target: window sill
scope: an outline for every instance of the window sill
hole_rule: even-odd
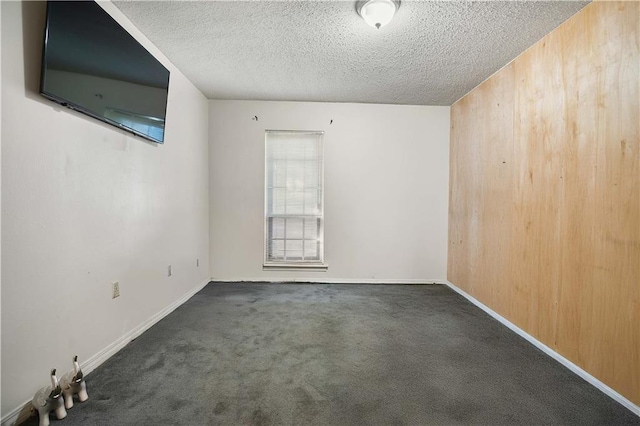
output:
[[[263,270],[283,270],[316,271],[323,272],[328,270],[328,264],[322,263],[315,263],[317,264],[309,263],[263,263]]]

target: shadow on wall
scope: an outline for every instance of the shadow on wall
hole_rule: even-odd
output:
[[[24,60],[25,97],[45,104],[49,103],[39,94],[40,78],[40,74],[46,15],[46,2],[34,1],[22,2],[23,54]]]

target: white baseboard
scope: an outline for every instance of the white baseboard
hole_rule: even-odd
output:
[[[228,282],[239,283],[243,282],[258,283],[296,283],[329,284],[393,284],[397,285],[408,284],[418,285],[429,284],[447,284],[448,282],[442,279],[355,279],[351,278],[345,279],[321,278],[259,278],[229,279],[212,278],[212,282]]]
[[[118,339],[81,364],[80,366],[84,374],[90,373],[125,346],[131,341],[139,336],[184,303],[208,284],[212,280],[208,278],[189,291],[184,295]],[[31,398],[6,415],[0,422],[1,426],[12,426],[16,424],[20,424],[28,419],[31,414]]]
[[[81,368],[84,374],[88,374],[125,346],[131,341],[139,336],[176,309],[207,285],[212,280],[209,278],[199,284],[180,298],[173,302],[163,309],[135,328],[130,331],[82,364]]]
[[[607,385],[596,378],[586,371],[544,344],[479,301],[450,282],[446,281],[445,284],[453,290],[487,313],[495,319],[528,341],[536,347],[566,367],[574,373],[629,410],[636,415],[640,417],[640,407]]]

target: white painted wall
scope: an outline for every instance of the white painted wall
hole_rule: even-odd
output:
[[[369,280],[400,281],[446,280],[449,141],[449,107],[247,101],[210,101],[210,261],[212,277],[220,280],[303,279],[333,281]],[[325,259],[329,266],[327,272],[263,271],[264,205],[264,129],[289,130],[323,130],[325,158]]]
[[[171,70],[171,76],[165,145],[153,144],[78,113],[60,107],[37,94],[45,4],[28,2],[1,2],[2,96],[2,295],[1,307],[2,347],[2,418],[31,398],[39,387],[47,385],[49,368],[56,367],[62,372],[72,369],[71,357],[77,354],[82,362],[88,360],[208,279],[208,100],[152,46],[111,3],[102,5]],[[119,279],[122,296],[111,300],[111,282]],[[165,273],[169,264],[173,265],[173,276],[168,278]],[[196,258],[200,258],[200,267],[196,269]]]

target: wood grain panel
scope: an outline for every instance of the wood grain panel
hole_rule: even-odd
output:
[[[513,120],[513,79],[512,66],[507,66],[504,71],[458,102],[462,108],[452,110],[451,129],[466,142],[459,145],[451,145],[451,162],[458,162],[466,167],[451,168],[451,215],[455,217],[450,226],[450,250],[463,256],[467,262],[463,265],[455,261],[456,256],[449,256],[448,270],[473,287],[474,292],[485,300],[493,302],[511,297],[508,290],[494,285],[481,285],[487,282],[495,283],[500,280],[506,265],[510,239],[508,232],[503,231],[509,227],[511,215],[509,202],[512,182],[511,176],[513,169],[511,163],[513,159],[511,139],[505,140],[504,135],[511,132]],[[475,111],[475,119],[470,123],[463,111]],[[481,238],[466,238],[477,234]]]
[[[514,128],[513,132],[515,177],[512,198],[511,258],[510,269],[507,273],[514,281],[515,292],[510,307],[515,316],[515,323],[540,340],[552,343],[555,339],[555,318],[557,314],[557,297],[560,274],[560,213],[563,203],[561,175],[562,165],[562,145],[558,141],[564,127],[562,116],[564,109],[563,98],[548,95],[562,90],[563,82],[559,54],[553,47],[554,33],[548,39],[537,44],[522,55],[513,63],[516,85],[514,107]],[[540,317],[539,312],[545,312],[545,317]]]
[[[449,280],[640,406],[640,2],[596,2],[589,5],[452,106],[449,249],[448,276]]]

